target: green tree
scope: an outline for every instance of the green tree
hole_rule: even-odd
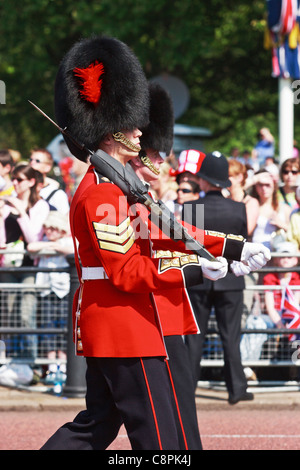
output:
[[[45,146],[56,134],[55,128],[38,114],[28,103],[29,98],[53,117],[53,94],[56,71],[63,55],[75,41],[92,33],[115,36],[129,44],[141,61],[148,78],[163,73],[169,73],[184,80],[190,91],[190,106],[179,121],[186,124],[208,127],[213,133],[213,137],[206,145],[207,150],[218,148],[228,154],[232,145],[251,148],[255,144],[257,131],[260,126],[267,126],[277,136],[277,108],[278,104],[277,81],[271,77],[271,53],[263,49],[263,38],[265,6],[265,1],[250,2],[246,0],[229,1],[214,0],[203,2],[192,0],[145,0],[141,3],[134,0],[98,0],[84,1],[58,0],[9,0],[0,0],[0,22],[2,34],[0,44],[0,79],[6,83],[6,105],[1,105],[0,147],[18,148],[26,158],[29,149],[35,146]]]

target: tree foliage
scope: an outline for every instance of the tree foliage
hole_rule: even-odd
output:
[[[247,0],[198,2],[194,0],[145,0],[141,3],[134,0],[95,0],[87,1],[55,0],[0,0],[1,39],[0,44],[0,79],[6,83],[6,105],[1,105],[0,147],[18,148],[25,156],[32,146],[45,146],[56,134],[55,128],[38,114],[28,103],[29,98],[53,117],[53,91],[56,72],[60,61],[64,54],[75,41],[92,33],[115,36],[129,44],[141,61],[148,78],[164,73],[169,73],[182,79],[190,90],[190,103],[188,109],[178,122],[210,128],[214,138],[205,145],[208,150],[218,148],[227,154],[232,144],[250,148],[255,144],[257,131],[260,126],[268,126],[276,137],[277,133],[278,81],[271,77],[271,53],[263,49],[263,39],[265,4],[264,0],[253,2]]]

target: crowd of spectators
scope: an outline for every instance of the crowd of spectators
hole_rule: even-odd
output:
[[[299,215],[300,177],[300,161],[297,153],[281,163],[276,159],[274,139],[270,132],[266,127],[259,132],[260,139],[251,152],[245,151],[240,153],[238,148],[233,148],[228,158],[229,166],[229,177],[232,185],[224,191],[224,195],[234,200],[245,203],[246,207],[248,227],[248,240],[262,243],[272,250],[277,239],[275,236],[280,234],[283,240],[287,240],[293,243],[298,252],[300,246],[299,241],[300,228],[297,228]],[[163,200],[180,217],[180,207],[184,202],[203,196],[199,190],[197,173],[199,172],[205,153],[192,149],[181,152],[175,169],[172,159],[172,166],[165,161],[161,175],[153,190],[158,198]],[[178,192],[174,197],[174,191]]]
[[[62,171],[46,148],[33,149],[27,159],[23,158],[19,153],[6,149],[0,151],[0,266],[9,270],[0,272],[0,283],[22,284],[21,297],[18,293],[18,289],[11,290],[4,288],[1,293],[0,326],[9,328],[17,326],[32,329],[39,327],[53,328],[66,326],[68,307],[67,297],[70,289],[69,273],[51,273],[26,271],[27,267],[36,266],[58,268],[69,266],[66,259],[67,254],[73,253],[73,244],[70,232],[68,217],[73,186],[68,188],[62,176]],[[65,346],[57,350],[53,345],[54,336],[24,335],[11,335],[5,339],[6,355],[35,359],[38,355],[38,351],[43,350],[43,354],[50,359],[65,358]],[[49,285],[49,290],[38,288],[42,285]],[[73,181],[71,170],[69,172],[69,181]],[[20,266],[26,270],[19,270]],[[36,285],[37,289],[31,288]]]
[[[237,147],[233,148],[228,157],[230,186],[223,190],[223,195],[236,201],[244,203],[246,208],[248,231],[248,241],[262,243],[270,249],[273,255],[268,267],[289,268],[290,272],[282,274],[278,273],[271,273],[267,275],[252,273],[245,277],[246,287],[250,285],[265,285],[265,291],[259,294],[252,290],[244,290],[244,310],[246,314],[244,321],[244,327],[255,324],[269,328],[286,328],[290,322],[282,319],[284,307],[280,301],[285,288],[290,285],[295,288],[291,292],[295,305],[299,307],[299,291],[295,290],[296,285],[300,285],[298,273],[293,272],[293,268],[298,265],[300,248],[300,163],[298,150],[295,148],[292,156],[281,162],[275,157],[275,141],[268,128],[262,128],[258,135],[258,141],[252,150],[241,152]],[[192,149],[183,151],[180,155],[177,168],[169,167],[169,183],[173,187],[176,182],[178,194],[176,198],[166,202],[169,208],[173,209],[176,216],[180,218],[182,210],[182,203],[205,196],[201,191],[196,195],[192,187],[199,182],[197,175],[200,169],[204,156],[202,152]],[[267,290],[267,285],[283,287],[280,291]],[[255,335],[243,335],[250,338],[255,341]],[[164,187],[168,186],[165,178]],[[261,315],[258,320],[258,311]],[[255,351],[251,352],[253,358]],[[250,376],[255,376],[251,371]],[[261,339],[265,336],[260,334]]]

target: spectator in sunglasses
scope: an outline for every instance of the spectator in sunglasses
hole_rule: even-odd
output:
[[[239,161],[231,158],[228,162],[229,168],[229,178],[231,182],[231,186],[227,188],[229,192],[229,197],[233,200],[244,203],[246,208],[248,237],[252,235],[253,231],[256,226],[259,210],[259,204],[257,199],[252,197],[245,191],[245,187],[247,178],[247,170],[246,166]]]
[[[169,201],[165,204],[169,207],[169,209],[173,211],[176,217],[181,218],[182,206],[185,202],[196,200],[199,198],[200,187],[195,181],[189,180],[183,180],[179,185],[177,191],[177,199],[173,201]]]
[[[300,251],[300,187],[299,185],[296,189],[295,194],[296,200],[298,204],[298,208],[291,212],[290,221],[287,233],[287,241],[291,242],[295,244],[298,251]]]
[[[31,167],[39,172],[42,176],[42,180],[38,186],[40,195],[50,206],[51,210],[59,210],[65,214],[69,214],[69,204],[68,197],[64,190],[60,186],[59,182],[53,178],[49,177],[53,169],[54,161],[50,152],[46,149],[41,148],[32,151],[30,155],[29,163]]]
[[[289,206],[291,212],[294,210],[299,208],[299,206],[296,199],[295,192],[298,185],[299,170],[300,170],[299,160],[294,158],[289,158],[284,161],[281,166],[280,171],[280,177],[283,185],[279,187],[278,194],[278,200],[280,205],[284,204]]]
[[[200,188],[198,184],[194,181],[190,180],[188,180],[181,183],[180,184],[178,190],[177,188],[177,193],[178,195],[177,200],[179,204],[183,204],[185,202],[193,200],[197,200],[199,197]]]

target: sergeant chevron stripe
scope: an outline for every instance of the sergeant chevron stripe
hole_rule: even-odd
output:
[[[134,242],[134,233],[133,229],[130,224],[130,218],[128,217],[122,222],[118,226],[113,225],[93,222],[93,225],[97,239],[99,243],[99,248],[106,250],[120,253],[125,254],[130,248]]]

